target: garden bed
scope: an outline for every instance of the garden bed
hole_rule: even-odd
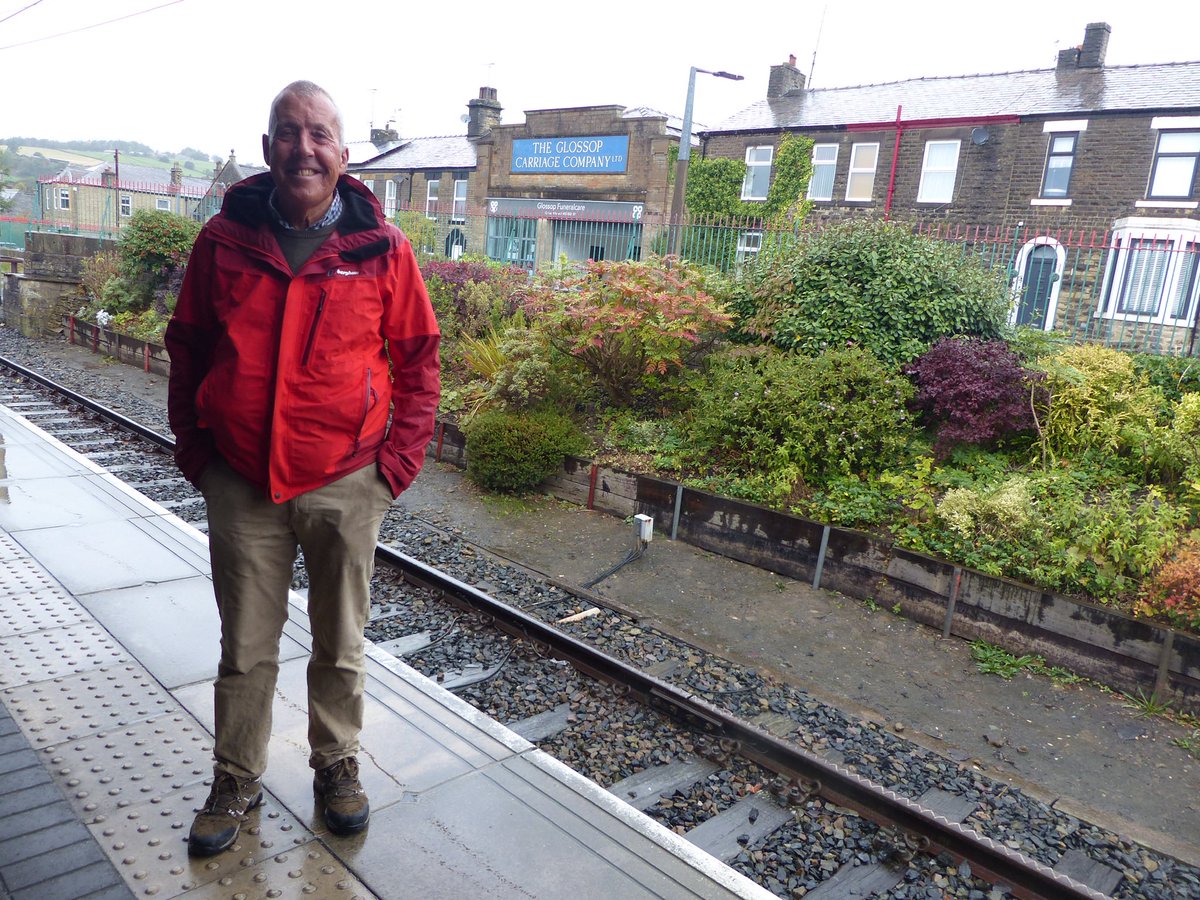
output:
[[[1050,665],[1063,667],[1124,692],[1158,696],[1185,710],[1200,710],[1200,638],[1101,606],[966,568],[897,547],[875,535],[826,525],[751,503],[713,495],[668,480],[635,474],[573,458],[540,486],[548,495],[622,517],[640,513],[652,516],[660,533],[736,560],[893,609],[908,617],[965,640],[983,640],[1018,654],[1037,653]],[[427,452],[438,460],[465,468],[468,456],[463,436],[454,423],[440,422]]]

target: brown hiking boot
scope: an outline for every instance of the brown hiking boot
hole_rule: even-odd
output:
[[[232,846],[238,835],[240,827],[247,813],[262,803],[263,796],[260,779],[244,779],[225,772],[216,772],[208,798],[194,820],[189,834],[188,843],[189,854],[195,856],[211,856]]]
[[[336,835],[346,835],[356,833],[367,827],[370,814],[368,800],[359,779],[359,768],[356,758],[351,756],[316,771],[314,778],[314,793],[319,807],[331,832]]]

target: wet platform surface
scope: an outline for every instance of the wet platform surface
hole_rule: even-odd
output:
[[[129,897],[504,898],[768,897],[773,896],[378,649],[369,646],[366,717],[359,760],[373,812],[369,831],[353,838],[333,837],[315,812],[307,763],[305,675],[310,637],[302,599],[294,595],[283,641],[264,807],[252,814],[233,850],[204,861],[186,856],[186,832],[211,778],[212,681],[218,653],[219,635],[204,536],[0,405],[0,866],[0,898]]]

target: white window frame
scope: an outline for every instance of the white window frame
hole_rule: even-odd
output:
[[[961,152],[961,139],[936,139],[926,141],[917,198],[917,203],[948,204],[953,202],[955,185],[957,180],[957,170]],[[950,166],[933,166],[930,161],[933,147],[954,147],[953,162]],[[949,175],[949,191],[944,194],[939,192],[935,194],[934,185],[943,183],[940,176]]]
[[[156,211],[171,211],[171,204],[169,198],[158,197],[156,200]]]
[[[1109,252],[1104,283],[1096,315],[1107,319],[1173,326],[1189,326],[1195,317],[1197,303],[1200,298],[1200,277],[1193,276],[1189,286],[1182,281],[1190,273],[1189,266],[1200,265],[1194,254],[1200,254],[1200,220],[1184,219],[1153,219],[1132,217],[1116,221],[1112,233],[1113,245]],[[1156,309],[1143,313],[1118,311],[1128,280],[1141,274],[1129,270],[1138,248],[1131,246],[1134,242],[1166,244],[1166,248],[1161,250],[1148,249],[1147,252],[1162,253],[1163,257],[1149,257],[1155,261],[1162,260]],[[1184,288],[1190,289],[1179,315],[1175,314]]]
[[[807,199],[818,201],[832,201],[834,194],[834,184],[840,145],[836,143],[821,143],[813,145],[812,162],[812,172],[810,176],[807,194]],[[829,172],[828,187],[827,195],[818,196],[814,193],[814,189],[818,167],[827,168]],[[831,158],[825,159],[817,159],[820,154],[829,155],[831,150]]]
[[[880,143],[876,142],[853,143],[851,150],[845,199],[851,202],[868,202],[873,200],[873,187],[878,164]],[[857,178],[869,176],[868,189],[865,196],[851,194]],[[858,155],[870,147],[874,153],[874,159],[870,167],[861,165]]]
[[[1160,129],[1156,137],[1154,154],[1147,183],[1146,196],[1148,200],[1187,201],[1194,200],[1197,170],[1200,165],[1200,128],[1186,128],[1182,129]],[[1180,194],[1154,193],[1155,180],[1159,169],[1159,163],[1164,159],[1185,159],[1190,158],[1192,162],[1191,173],[1186,193]],[[1197,149],[1189,153],[1163,153],[1161,149],[1164,138],[1176,135],[1194,135]]]
[[[360,179],[365,187],[374,195],[374,188],[375,182],[373,178],[371,179]]]
[[[59,189],[57,207],[60,210],[70,210],[71,206],[71,189],[63,187]]]
[[[387,179],[385,183],[384,214],[389,219],[395,215],[397,210],[398,187],[395,179]]]
[[[467,179],[456,178],[453,183],[453,194],[451,222],[456,223],[463,223],[466,219],[467,205],[468,183]]]
[[[131,195],[127,194],[119,194],[119,215],[122,217],[131,217],[132,213],[133,199]]]
[[[438,199],[440,179],[427,179],[426,217],[430,219],[437,219],[439,197]]]
[[[736,251],[736,265],[742,265],[754,259],[761,252],[762,242],[762,231],[745,231],[739,232]]]
[[[1055,130],[1049,133],[1046,148],[1046,155],[1043,167],[1042,179],[1038,199],[1060,201],[1067,201],[1070,197],[1071,180],[1074,174],[1074,169],[1078,154],[1081,131]],[[1070,155],[1070,166],[1067,172],[1067,183],[1061,195],[1047,193],[1047,183],[1053,159]],[[1055,142],[1064,138],[1071,138],[1072,142],[1070,154],[1055,151]]]
[[[770,170],[773,163],[773,145],[759,145],[746,148],[745,160],[746,170],[742,186],[741,199],[745,201],[765,201],[768,195],[770,182]],[[761,195],[754,194],[755,176],[764,166],[766,170],[766,177],[763,183]],[[760,151],[766,151],[766,160],[758,158]]]

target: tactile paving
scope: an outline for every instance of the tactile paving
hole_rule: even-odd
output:
[[[0,687],[23,685],[67,676],[124,661],[128,656],[99,625],[89,620],[66,627],[18,634],[0,639]]]
[[[189,893],[187,897],[205,900],[249,900],[253,898],[281,898],[287,900],[365,900],[376,897],[355,878],[319,843],[314,842],[298,848],[294,853],[280,854],[267,863],[237,872]],[[304,858],[296,859],[301,852]]]
[[[342,865],[313,839],[313,835],[268,794],[262,806],[248,814],[235,844],[227,851],[209,858],[189,858],[186,841],[192,818],[208,795],[208,784],[198,784],[184,790],[126,808],[108,816],[100,816],[88,826],[130,888],[138,895],[171,897],[186,891],[188,897],[237,897],[313,896],[322,898],[340,896],[331,890],[303,892],[303,884],[319,884],[332,877],[331,886],[340,881],[357,884]]]
[[[201,783],[211,775],[211,738],[191,717],[181,714],[163,716],[82,740],[45,749],[43,761],[71,804],[87,823],[94,823],[98,816],[110,815],[135,804],[158,800],[170,794]]]
[[[39,564],[24,556],[24,551],[8,534],[0,533],[0,611],[0,637],[63,627],[90,620],[77,601],[60,588]]]
[[[16,722],[35,748],[64,743],[178,710],[178,704],[140,666],[128,663],[123,665],[94,669],[69,676],[5,689],[3,697]]]

